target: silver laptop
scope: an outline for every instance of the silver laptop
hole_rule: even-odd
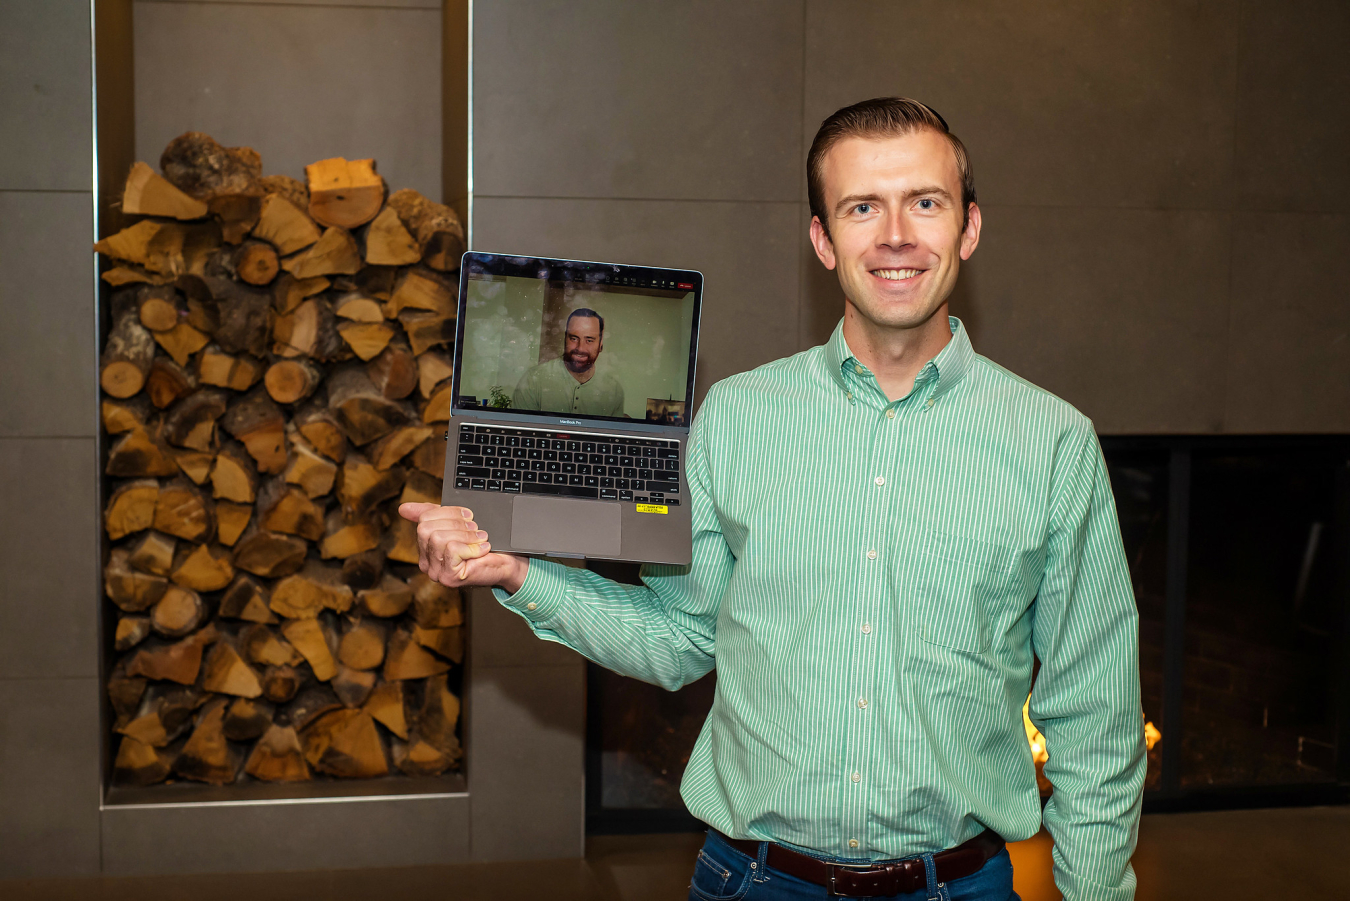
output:
[[[470,507],[497,552],[675,564],[691,562],[691,518],[684,466],[692,403],[703,278],[699,271],[470,252],[462,260],[443,504]]]

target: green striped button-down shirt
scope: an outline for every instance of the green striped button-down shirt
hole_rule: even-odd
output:
[[[1137,615],[1108,477],[1092,424],[1069,405],[974,353],[962,324],[952,318],[953,339],[922,371],[908,396],[891,403],[836,329],[829,343],[722,381],[710,390],[692,430],[685,463],[693,523],[693,562],[689,567],[645,566],[642,586],[623,586],[586,571],[534,559],[516,595],[496,594],[543,638],[560,642],[617,672],[675,689],[717,668],[716,697],[683,777],[682,795],[693,815],[733,837],[776,841],[842,858],[889,859],[952,847],[989,827],[1010,841],[1031,837],[1044,821],[1053,838],[1057,885],[1069,899],[1124,899],[1133,897],[1132,856],[1146,766],[1137,659]],[[1032,683],[1033,653],[1041,662],[1029,710],[1046,739],[1054,793],[1043,812],[1020,712]]]

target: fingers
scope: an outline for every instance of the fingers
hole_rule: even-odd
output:
[[[490,550],[487,533],[476,529],[471,522],[460,518],[457,522],[450,520],[427,520],[418,525],[419,567],[430,577],[446,584],[452,584],[467,577],[466,562],[488,554]]]
[[[400,516],[414,522],[420,522],[426,520],[472,520],[472,511],[462,507],[452,506],[442,506],[432,503],[411,502],[400,505],[398,512]]]

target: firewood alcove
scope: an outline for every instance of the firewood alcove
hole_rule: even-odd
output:
[[[255,150],[223,147],[207,135],[189,132],[169,143],[156,171],[140,161],[128,173],[121,211],[131,225],[99,242],[110,315],[100,366],[105,481],[104,632],[112,788],[146,800],[201,785],[247,787],[379,780],[383,786],[417,776],[462,785],[460,727],[465,606],[458,592],[433,583],[418,570],[414,527],[395,513],[404,501],[440,500],[458,269],[464,233],[453,211],[409,190],[389,190],[372,160],[327,159],[306,167],[307,184],[283,175],[266,176]]]

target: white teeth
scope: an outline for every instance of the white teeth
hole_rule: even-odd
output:
[[[904,280],[910,278],[919,274],[921,270],[913,269],[879,269],[871,271],[877,276],[891,280]]]

